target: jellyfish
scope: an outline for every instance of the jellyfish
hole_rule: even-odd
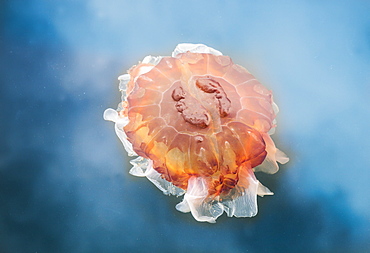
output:
[[[278,108],[273,101],[272,92],[263,86],[253,75],[240,65],[234,64],[231,58],[212,48],[202,44],[178,44],[171,56],[148,56],[119,78],[119,88],[122,93],[122,101],[116,110],[109,108],[104,113],[104,119],[115,122],[115,130],[129,156],[136,156],[130,162],[133,166],[129,173],[135,176],[146,177],[166,195],[184,196],[182,201],[175,206],[177,210],[185,213],[190,212],[197,221],[213,223],[225,212],[229,217],[251,217],[257,214],[257,196],[272,195],[271,191],[257,180],[254,172],[259,171],[272,174],[277,172],[279,168],[277,162],[283,164],[289,161],[288,157],[276,147],[270,136],[274,133]]]

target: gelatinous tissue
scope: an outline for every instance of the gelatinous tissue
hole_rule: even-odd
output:
[[[257,215],[257,196],[272,195],[273,193],[256,179],[254,171],[262,171],[268,173],[276,173],[279,168],[277,162],[284,164],[290,160],[283,152],[276,148],[270,136],[274,131],[276,124],[275,118],[279,108],[273,101],[272,93],[267,89],[250,73],[245,68],[233,63],[229,57],[214,49],[201,44],[191,44],[185,43],[177,46],[171,56],[164,57],[147,56],[139,64],[134,66],[125,74],[119,77],[119,88],[122,93],[122,100],[117,110],[107,109],[104,113],[104,119],[115,122],[115,130],[129,155],[137,157],[131,161],[130,175],[146,177],[167,195],[183,196],[183,201],[176,205],[176,209],[182,212],[190,212],[197,221],[213,223],[224,212],[231,217],[251,217]]]

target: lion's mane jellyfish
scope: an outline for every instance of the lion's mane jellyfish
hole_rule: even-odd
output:
[[[276,148],[273,141],[270,137],[276,125],[275,119],[278,109],[272,98],[272,93],[256,80],[254,76],[241,66],[233,63],[230,57],[222,55],[219,51],[201,44],[179,44],[170,57],[159,57],[147,56],[137,65],[132,67],[126,74],[119,77],[122,100],[117,110],[107,109],[103,115],[106,120],[114,121],[116,133],[130,156],[138,156],[130,162],[134,167],[129,171],[133,175],[146,177],[165,193],[179,196],[184,194],[183,200],[175,207],[182,212],[191,212],[197,221],[214,222],[225,211],[228,216],[251,217],[257,215],[257,196],[272,195],[273,193],[256,179],[254,172],[259,171],[274,173],[278,171],[277,162],[284,164],[289,160],[285,154]]]

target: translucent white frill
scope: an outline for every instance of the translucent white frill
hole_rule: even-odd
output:
[[[143,158],[143,157],[138,156],[138,157],[130,161],[130,162],[133,166],[129,173],[132,175],[140,177],[146,177],[165,194],[168,195],[173,194],[171,195],[179,196],[184,194],[185,192],[184,190],[173,185],[173,184],[162,178],[160,173],[153,169],[153,164],[152,160]]]
[[[125,132],[123,131],[123,127],[127,125],[129,121],[127,117],[121,117],[119,116],[117,111],[113,109],[109,108],[104,111],[104,115],[103,116],[105,120],[111,121],[115,122],[115,131],[117,135],[123,144],[123,145],[129,156],[135,156],[137,155],[135,151],[134,151],[131,143],[127,140],[127,136]]]
[[[258,210],[257,205],[257,195],[261,196],[268,195],[273,195],[273,193],[266,187],[261,184],[258,180],[253,177],[248,177],[249,187],[247,188],[237,187],[233,189],[230,195],[233,195],[237,197],[224,200],[212,199],[208,198],[208,187],[206,181],[200,177],[191,177],[188,182],[188,187],[184,197],[183,201],[176,205],[177,210],[185,213],[187,212],[191,212],[193,216],[197,221],[204,222],[215,223],[217,218],[225,211],[229,217],[235,216],[236,217],[251,217],[256,215]]]
[[[175,49],[172,53],[172,57],[176,57],[179,54],[189,52],[187,51],[194,53],[206,53],[216,55],[222,55],[222,53],[221,52],[217,50],[207,46],[203,44],[182,43],[181,43],[177,45]]]
[[[286,164],[289,160],[289,159],[286,154],[277,148],[276,147],[273,141],[269,135],[270,134],[264,134],[262,135],[266,145],[266,149],[267,153],[266,157],[262,163],[256,167],[255,166],[254,171],[260,171],[266,173],[272,174],[276,173],[279,169],[278,161],[281,164]]]

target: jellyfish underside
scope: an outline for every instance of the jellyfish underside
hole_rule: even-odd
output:
[[[225,211],[228,216],[249,217],[257,214],[257,196],[274,194],[259,182],[254,175],[255,169],[274,174],[278,169],[276,161],[283,163],[287,161],[287,157],[275,147],[269,133],[275,126],[274,120],[277,110],[272,100],[272,94],[257,81],[247,70],[233,63],[229,57],[216,54],[194,52],[180,49],[173,57],[151,58],[132,68],[129,72],[130,78],[124,80],[127,87],[124,97],[127,101],[116,115],[110,117],[116,124],[116,131],[129,153],[139,155],[132,163],[134,166],[130,173],[139,176],[145,176],[166,194],[181,195],[185,193],[183,201],[176,206],[179,211],[191,213],[197,221],[213,222]]]

